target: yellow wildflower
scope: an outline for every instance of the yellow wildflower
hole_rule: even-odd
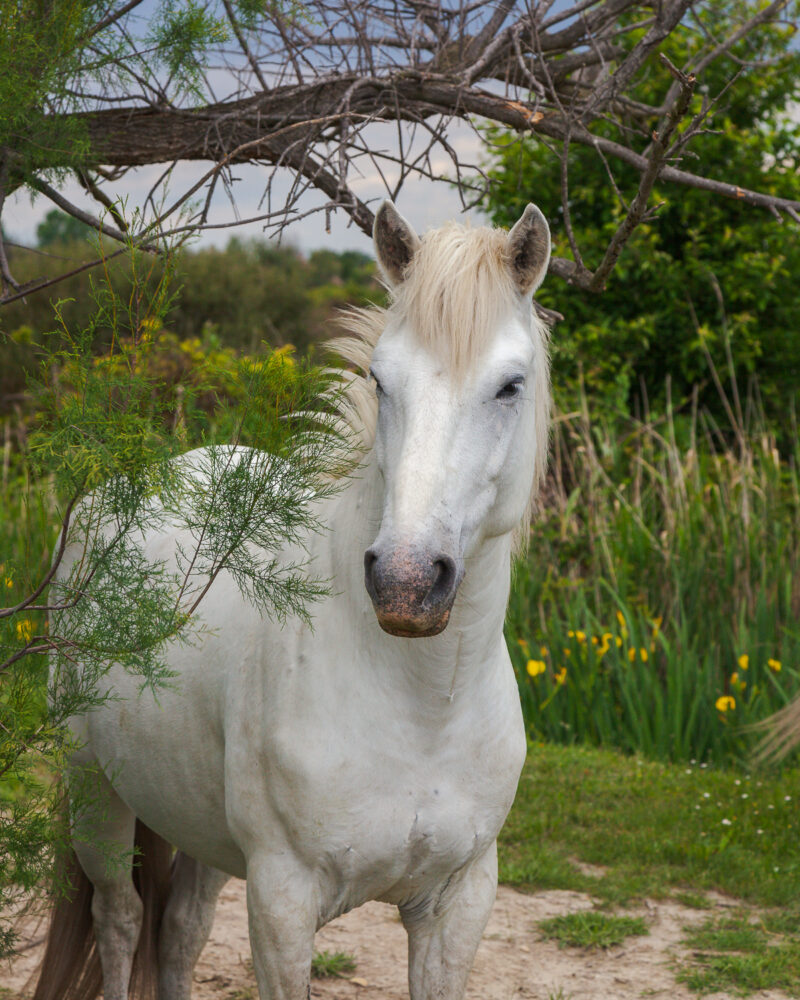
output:
[[[635,648],[629,648],[628,651],[628,658],[631,663],[635,662],[636,656],[636,652]]]
[[[527,672],[531,677],[535,677],[545,672],[546,666],[545,661],[529,659],[527,662],[526,667]]]
[[[648,662],[648,651],[644,648],[640,648],[639,652],[642,662]]]
[[[656,638],[662,625],[663,619],[661,616],[656,616],[653,620],[652,638]]]
[[[718,711],[722,713],[726,712],[729,710],[734,710],[736,706],[735,699],[731,696],[721,696],[716,701],[715,705]]]
[[[739,679],[738,677],[738,673],[734,672],[731,676],[730,678],[730,682],[732,686],[737,684]]]
[[[540,647],[540,655],[544,658],[545,658],[549,655],[547,647],[543,645],[543,646]]]
[[[781,661],[777,660],[778,659],[769,658],[767,662],[768,667],[774,672],[780,672],[782,668]]]
[[[616,615],[618,622],[621,627],[625,627],[626,623],[625,617],[620,610],[617,610]]]
[[[555,674],[555,679],[558,684],[564,684],[566,680],[567,674],[567,666],[562,666],[560,670]]]
[[[565,648],[564,650],[563,648],[563,653],[565,656],[569,656],[571,655],[571,651],[569,648]]]
[[[740,669],[744,671],[748,669],[749,665],[749,658],[748,654],[743,654],[738,657],[738,665]]]
[[[592,645],[596,646],[598,645],[600,640],[598,636],[592,635],[591,640]]]
[[[615,638],[616,647],[621,648],[623,643],[622,637],[618,636],[616,637]]]
[[[28,642],[31,638],[33,634],[33,623],[29,620],[25,619],[16,623],[16,635],[18,640]]]
[[[519,638],[517,641],[520,647],[525,655],[529,655],[529,649],[527,641],[523,638]]]
[[[9,589],[13,587],[13,581],[11,577],[7,576],[4,579],[5,588],[9,588]]]

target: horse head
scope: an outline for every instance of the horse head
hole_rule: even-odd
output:
[[[540,209],[530,204],[511,231],[468,228],[452,224],[419,238],[390,202],[384,202],[375,218],[374,235],[377,258],[392,296],[385,325],[372,354],[370,374],[378,402],[374,454],[385,486],[379,532],[365,555],[365,583],[381,627],[393,635],[412,637],[434,636],[446,627],[468,559],[485,540],[512,533],[525,518],[544,470],[549,412],[547,331],[534,315],[531,298],[546,274],[550,253],[550,233]]]

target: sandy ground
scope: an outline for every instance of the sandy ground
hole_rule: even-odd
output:
[[[650,935],[627,939],[625,945],[604,951],[561,949],[553,942],[542,940],[536,924],[541,919],[593,907],[589,895],[564,891],[547,891],[528,896],[502,886],[469,981],[466,1000],[551,1000],[630,1000],[648,997],[694,1000],[696,996],[674,981],[673,965],[684,953],[679,944],[684,926],[706,919],[708,912],[685,908],[673,902],[653,902],[629,913],[646,917]],[[344,978],[312,980],[312,997],[322,1000],[373,1000],[407,1000],[405,933],[393,907],[371,902],[329,924],[317,934],[316,949],[352,954],[357,962],[355,971]],[[196,968],[193,1000],[256,1000],[247,929],[244,883],[234,880],[222,891],[211,938]],[[25,985],[40,958],[40,945],[26,949],[11,967],[0,967],[0,983],[14,996],[28,996]],[[775,990],[754,994],[755,1000],[789,1000],[788,995]],[[736,905],[720,896],[713,902],[718,911]],[[731,993],[713,994],[714,1000],[729,1000]]]

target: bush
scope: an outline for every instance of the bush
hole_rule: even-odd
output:
[[[770,213],[700,191],[659,182],[651,200],[659,208],[652,220],[638,228],[620,258],[603,294],[584,292],[551,278],[539,294],[542,304],[565,315],[553,334],[554,388],[563,409],[576,406],[581,382],[596,411],[630,412],[643,395],[662,410],[666,404],[664,375],[669,374],[674,401],[689,401],[697,386],[700,403],[722,420],[726,417],[708,370],[707,356],[722,370],[732,355],[742,396],[756,377],[766,414],[784,444],[789,445],[784,422],[788,410],[800,398],[800,302],[796,290],[800,251],[796,225],[787,219],[782,226]],[[693,140],[688,155],[698,156],[706,177],[800,199],[800,122],[792,109],[800,96],[800,55],[790,29],[777,23],[742,38],[733,51],[741,76],[715,107],[705,133]],[[552,148],[532,135],[518,136],[492,129],[491,191],[486,204],[494,223],[511,226],[529,200],[536,200],[552,224],[555,253],[571,259],[573,255],[565,232],[561,191],[560,144]],[[641,178],[638,170],[614,160],[607,164],[592,148],[571,146],[569,154],[569,209],[577,243],[588,268],[596,268],[611,237],[621,223]],[[726,37],[758,5],[737,0],[703,8],[709,30]],[[724,90],[735,68],[722,60],[700,74],[691,115]],[[653,59],[640,73],[635,97],[657,108],[672,78]],[[664,43],[663,50],[678,66],[699,58],[696,37],[679,28]],[[654,116],[640,142],[644,152],[659,120]],[[591,127],[614,138],[612,126],[601,122]],[[635,32],[624,44],[634,44]]]

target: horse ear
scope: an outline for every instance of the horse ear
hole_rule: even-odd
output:
[[[399,285],[404,280],[405,272],[420,244],[420,240],[410,225],[399,213],[391,201],[386,200],[381,205],[376,215],[373,230],[373,236],[378,262],[390,286]]]
[[[545,277],[550,257],[551,244],[549,226],[542,212],[534,204],[528,204],[521,217],[508,234],[506,251],[508,263],[518,290],[524,296],[532,295]]]

